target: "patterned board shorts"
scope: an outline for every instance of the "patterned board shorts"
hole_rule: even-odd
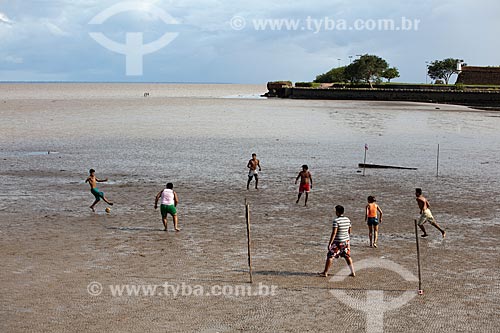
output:
[[[341,257],[346,258],[350,258],[350,243],[348,239],[347,241],[341,242],[335,242],[335,240],[331,246],[330,247],[327,256],[328,259],[334,257],[332,258],[337,258]]]

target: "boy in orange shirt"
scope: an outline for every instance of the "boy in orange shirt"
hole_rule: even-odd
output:
[[[367,223],[369,230],[370,247],[374,247],[377,248],[378,234],[378,227],[382,222],[382,217],[383,213],[379,206],[375,203],[376,201],[375,196],[369,196],[367,200],[368,200],[368,204],[366,205],[365,212],[365,222]],[[377,212],[379,213],[379,217],[377,217]],[[373,242],[372,239],[372,234],[373,236]]]

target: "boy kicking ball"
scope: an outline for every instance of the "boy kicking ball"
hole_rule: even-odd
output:
[[[107,178],[102,180],[97,178],[95,175],[95,170],[90,168],[89,173],[89,177],[84,181],[89,183],[91,189],[91,193],[95,196],[95,200],[93,203],[90,207],[90,208],[94,213],[95,211],[95,206],[102,198],[108,205],[113,205],[113,203],[108,200],[104,195],[104,193],[100,191],[97,187],[97,183],[100,182],[107,182],[108,180]],[[108,210],[110,208],[107,208],[106,211]]]

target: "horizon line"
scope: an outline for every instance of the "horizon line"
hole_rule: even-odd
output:
[[[4,81],[0,80],[0,84],[31,83],[35,84],[40,83],[76,83],[74,84],[83,83],[92,83],[96,84],[101,83],[108,84],[112,83],[127,84],[222,84],[220,85],[227,84],[231,84],[238,85],[236,84],[247,85],[254,85],[267,84],[265,83],[244,83],[222,82],[185,82],[151,81],[142,82],[124,81],[51,81],[53,80],[41,81],[36,80],[34,81],[21,81],[23,80],[15,81],[10,81],[8,80]]]

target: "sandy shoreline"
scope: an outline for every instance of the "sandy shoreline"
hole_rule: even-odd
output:
[[[334,315],[331,308],[340,302],[330,294],[330,290],[343,290],[353,297],[363,299],[366,290],[382,290],[387,297],[399,297],[405,291],[417,291],[416,282],[409,282],[387,269],[359,269],[357,277],[334,283],[313,275],[322,268],[329,234],[332,204],[344,203],[351,207],[368,181],[373,186],[384,186],[355,174],[347,183],[353,191],[340,197],[337,193],[311,194],[309,208],[294,205],[295,193],[269,189],[258,192],[236,189],[220,191],[218,196],[211,196],[211,186],[199,184],[194,188],[179,188],[181,233],[163,232],[158,214],[151,207],[151,195],[158,186],[127,186],[120,188],[121,197],[112,186],[106,188],[118,203],[108,216],[100,205],[98,214],[91,214],[86,206],[76,207],[78,213],[57,212],[42,215],[2,212],[2,237],[4,301],[2,305],[3,331],[37,330],[63,331],[71,328],[95,331],[203,331],[209,329],[220,331],[304,331],[321,329],[324,317],[341,321],[346,331],[363,329],[366,323],[365,314],[345,306]],[[497,243],[499,223],[483,223],[495,217],[487,214],[477,219],[472,231],[456,213],[455,205],[435,204],[435,216],[448,232],[448,238],[442,242],[436,229],[429,230],[430,238],[421,241],[425,296],[417,297],[404,306],[384,315],[385,331],[442,330],[449,332],[470,329],[492,330],[499,325],[496,314],[498,310],[498,254]],[[381,228],[379,249],[369,248],[361,211],[348,211],[354,226],[352,253],[354,261],[385,259],[403,266],[416,276],[416,260],[412,218],[415,212],[414,202],[409,198],[398,202],[394,199],[402,194],[394,183],[389,189],[385,183],[383,208],[388,216]],[[242,200],[244,196],[251,202],[255,284],[276,285],[278,294],[272,297],[179,296],[159,297],[134,296],[112,297],[108,289],[99,296],[89,296],[86,287],[95,280],[105,286],[120,284],[185,284],[210,288],[215,285],[241,285],[247,282],[245,229]],[[122,202],[130,202],[141,197],[136,207],[121,208]],[[337,274],[346,265],[340,261],[334,263],[333,273]],[[464,242],[468,253],[464,262]]]
[[[432,203],[435,219],[448,231],[444,242],[436,229],[428,229],[430,237],[421,241],[424,296],[416,296],[403,305],[383,314],[384,332],[423,332],[496,331],[500,327],[499,234],[498,184],[496,119],[485,113],[420,112],[423,106],[382,106],[376,103],[346,104],[313,103],[310,107],[293,101],[187,100],[149,100],[80,102],[73,100],[61,102],[60,108],[51,107],[51,101],[9,100],[0,109],[2,120],[0,179],[5,187],[0,205],[2,269],[0,275],[3,291],[0,301],[0,330],[7,332],[29,331],[192,332],[299,332],[324,330],[341,332],[364,331],[369,323],[365,312],[342,303],[331,291],[342,292],[361,303],[383,293],[385,302],[393,304],[407,292],[417,292],[417,284],[384,267],[359,268],[357,278],[344,277],[345,262],[335,260],[332,272],[337,281],[314,276],[323,268],[334,205],[342,204],[353,223],[352,254],[355,266],[373,262],[396,263],[416,277],[417,273],[413,220],[419,212],[412,192],[420,185]],[[248,285],[244,211],[245,198],[251,203],[252,220],[254,285],[276,286],[275,296],[203,295],[113,296],[109,285],[145,285],[202,286],[206,292],[217,286]],[[154,197],[166,180],[173,180],[180,199],[179,212],[180,232],[163,232],[159,212],[153,209]],[[375,194],[385,214],[378,249],[368,247],[367,230],[362,217],[367,195]],[[370,170],[365,177],[355,172],[360,156],[351,151],[370,141],[370,158],[419,166],[419,171],[392,171]],[[88,207],[93,199],[84,181],[88,167],[96,167],[97,175],[111,179],[100,187],[116,204],[108,216],[102,202],[94,215]],[[315,183],[307,209],[297,204],[294,178],[304,162],[310,164]],[[263,163],[261,191],[245,191],[245,164],[254,149]],[[442,175],[437,179],[434,174],[434,151],[436,140],[444,144]],[[87,287],[97,281],[105,288],[99,296],[91,296]],[[367,107],[376,116],[366,124],[362,118]],[[59,154],[28,154],[53,149]],[[176,126],[175,135],[165,126]],[[418,139],[420,153],[413,150]]]

